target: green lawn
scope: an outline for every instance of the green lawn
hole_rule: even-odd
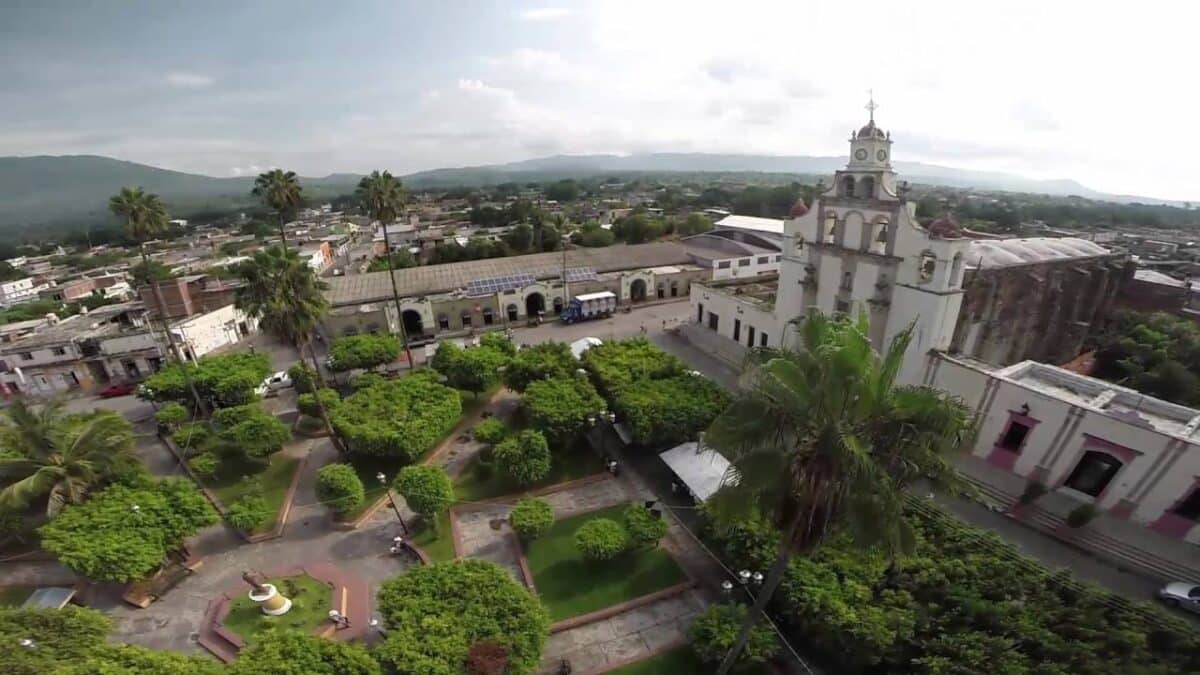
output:
[[[622,511],[627,506],[623,504],[556,522],[546,534],[527,545],[526,553],[538,595],[549,610],[553,622],[592,612],[660,590],[684,581],[686,577],[672,558],[660,548],[630,551],[610,561],[598,562],[585,561],[574,546],[574,534],[579,527],[592,518],[605,517],[621,522]]]
[[[276,514],[282,507],[294,474],[299,465],[299,460],[277,452],[271,456],[270,462],[264,469],[261,465],[235,459],[222,461],[217,474],[213,477],[205,480],[206,486],[212,489],[222,503],[228,507],[247,494],[258,489],[253,480],[247,480],[246,477],[257,478],[261,484],[261,495],[266,499],[269,509]],[[268,530],[274,527],[276,519],[272,519],[262,530]]]
[[[531,485],[522,486],[517,484],[501,471],[493,469],[490,476],[482,478],[478,465],[479,455],[471,459],[455,482],[455,491],[458,501],[474,501],[485,500],[532,490],[551,485],[588,476],[603,471],[602,459],[587,447],[575,447],[565,452],[554,452],[549,475]]]
[[[689,646],[683,646],[662,653],[653,657],[608,672],[608,675],[705,675],[716,670],[707,666],[700,661]]]
[[[19,607],[32,594],[35,589],[34,587],[20,586],[0,586],[0,607]]]
[[[431,558],[432,562],[441,562],[453,560],[455,557],[449,513],[445,511],[438,517],[439,532],[436,538],[432,529],[427,527],[420,517],[414,521],[407,521],[410,530],[410,536],[412,543],[419,547]]]
[[[331,608],[332,588],[308,575],[268,580],[282,593],[292,601],[292,607],[288,613],[277,618],[263,614],[260,609],[243,591],[232,600],[230,611],[224,622],[225,627],[248,641],[257,633],[275,627],[283,627],[310,633],[329,621],[328,613]]]

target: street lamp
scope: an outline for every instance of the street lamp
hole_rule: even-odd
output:
[[[746,586],[752,578],[752,574],[749,570],[743,569],[738,574],[739,580],[742,585]]]
[[[397,518],[400,523],[405,534],[409,534],[409,530],[393,497],[390,487],[387,483],[387,476],[381,471],[376,473],[376,479],[384,486],[389,503]]]
[[[760,572],[755,572],[752,577],[753,583],[757,586],[761,586],[764,579],[764,575]]]

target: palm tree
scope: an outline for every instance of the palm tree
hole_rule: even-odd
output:
[[[182,354],[170,329],[166,304],[159,279],[151,268],[151,263],[146,247],[146,242],[159,237],[166,233],[169,227],[169,217],[165,207],[157,195],[145,192],[141,187],[126,187],[109,199],[109,209],[115,215],[125,220],[126,235],[138,243],[146,283],[151,286],[158,308],[159,319],[169,347],[169,352],[179,364],[193,397],[198,413],[207,414],[207,407],[192,381]]]
[[[315,398],[324,425],[335,445],[342,451],[341,441],[335,434],[319,393],[326,385],[312,341],[316,328],[328,313],[328,303],[323,293],[328,287],[299,256],[298,252],[279,246],[272,246],[267,250],[256,253],[252,260],[240,266],[239,273],[245,283],[236,290],[235,305],[244,312],[257,318],[261,328],[280,340],[295,345],[302,355],[308,350],[318,383],[318,391]]]
[[[357,186],[356,193],[369,216],[381,224],[383,231],[388,273],[391,280],[392,291],[398,323],[400,328],[400,337],[404,345],[409,368],[414,366],[411,349],[408,343],[394,269],[387,229],[389,224],[394,222],[400,214],[406,201],[406,195],[400,180],[394,177],[387,171],[375,170],[369,175],[362,178]]]
[[[761,354],[749,367],[748,385],[712,425],[704,440],[731,460],[731,470],[711,504],[719,527],[746,517],[769,517],[783,530],[778,553],[736,641],[717,673],[729,673],[760,615],[783,578],[792,554],[813,551],[835,530],[845,533],[861,546],[877,545],[892,554],[909,549],[914,535],[902,515],[906,486],[924,477],[937,486],[962,489],[950,457],[970,432],[968,409],[960,402],[927,387],[898,386],[895,380],[911,338],[911,327],[896,336],[883,356],[871,349],[868,319],[828,318],[815,311],[799,323],[800,348]]]
[[[284,225],[287,221],[303,203],[301,194],[302,190],[295,172],[282,170],[277,168],[261,174],[255,179],[255,186],[252,190],[252,195],[259,197],[270,208],[275,211],[278,222],[281,244],[287,245]]]
[[[105,479],[122,460],[129,460],[134,443],[134,433],[129,423],[117,413],[101,411],[88,415],[67,415],[61,402],[49,402],[36,410],[18,397],[6,411],[0,423],[0,446],[9,452],[0,458],[0,479],[6,484],[0,492],[0,506],[10,509],[23,509],[35,500],[48,495],[46,514],[53,518],[65,505],[81,503],[89,490]]]

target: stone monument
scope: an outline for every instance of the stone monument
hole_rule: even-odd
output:
[[[264,577],[258,572],[247,571],[242,574],[243,580],[252,587],[247,596],[258,605],[263,613],[272,616],[278,616],[288,613],[293,603],[278,591],[274,585],[267,583]]]

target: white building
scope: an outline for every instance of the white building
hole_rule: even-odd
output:
[[[196,315],[173,323],[170,328],[177,344],[184,354],[185,358],[195,359],[221,348],[235,344],[243,337],[257,330],[256,320],[237,309],[232,303],[206,313]]]
[[[45,284],[36,284],[31,276],[24,278],[0,283],[0,306],[9,306],[36,299],[40,291],[49,287]]]

